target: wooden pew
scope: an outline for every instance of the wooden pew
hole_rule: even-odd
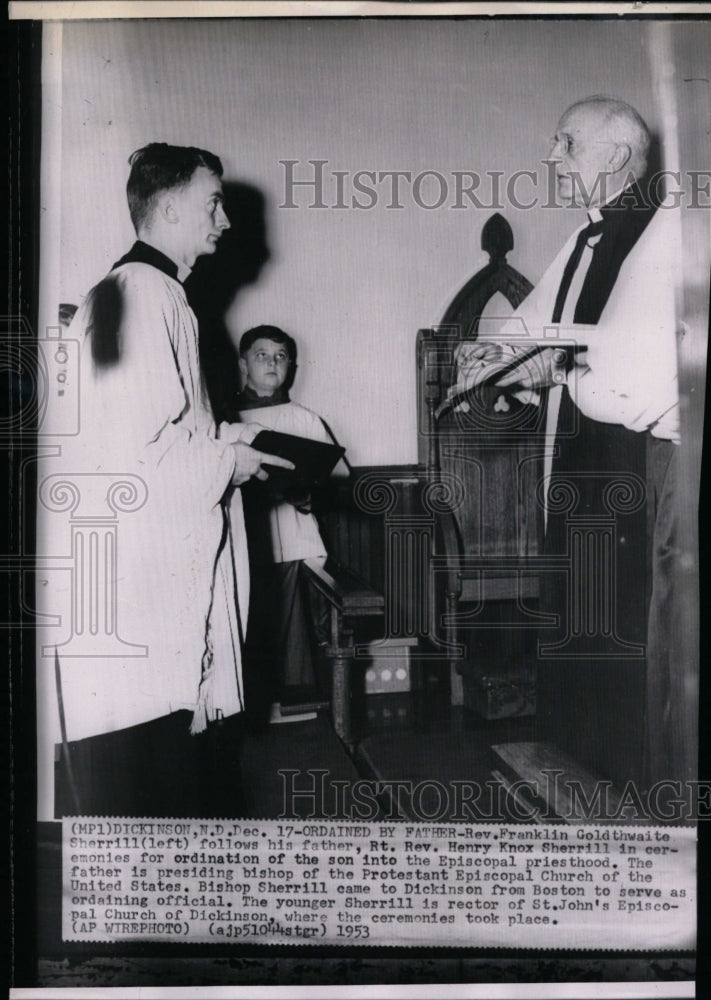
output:
[[[306,559],[303,564],[308,583],[327,600],[330,611],[330,642],[325,652],[332,664],[331,710],[334,730],[350,752],[354,749],[350,702],[350,666],[355,654],[352,629],[346,627],[348,622],[361,617],[383,615],[385,602],[383,595],[372,588],[360,577],[329,557],[325,562],[320,558]]]

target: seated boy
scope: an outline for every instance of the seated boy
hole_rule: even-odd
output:
[[[312,655],[313,636],[310,632],[306,612],[310,599],[300,572],[302,559],[327,555],[308,496],[275,496],[268,486],[257,485],[243,492],[251,571],[251,600],[246,642],[245,698],[248,716],[257,727],[267,720],[271,705],[272,721],[281,721],[280,707],[314,699],[316,679]],[[240,420],[280,432],[329,443],[332,439],[320,418],[308,409],[290,400],[288,391],[295,375],[297,350],[294,339],[276,326],[259,326],[247,331],[241,338],[239,363],[244,385],[234,404]]]

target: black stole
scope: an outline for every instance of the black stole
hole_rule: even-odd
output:
[[[574,516],[603,516],[609,512],[603,501],[604,489],[618,474],[629,473],[645,478],[645,455],[647,435],[631,431],[619,424],[602,423],[588,418],[576,408],[567,389],[563,387],[559,416],[551,484],[572,478],[581,495]],[[638,187],[634,185],[621,194],[614,202],[602,209],[602,234],[595,248],[574,312],[574,322],[591,325],[598,322],[613,289],[623,263],[653,217],[656,208],[644,202]],[[546,535],[546,551],[559,553],[565,551],[565,523],[567,516],[549,513]],[[627,564],[630,539],[623,534],[625,550],[620,553],[622,565]],[[625,636],[629,641],[644,642],[644,630],[636,627],[635,638]],[[596,478],[586,477],[584,473],[594,473]]]
[[[539,716],[543,732],[591,770],[618,783],[640,776],[644,705],[645,659],[621,656],[616,639],[642,645],[646,644],[648,574],[647,521],[646,503],[631,513],[615,513],[614,575],[605,583],[613,589],[614,633],[602,657],[599,639],[593,644],[598,652],[573,656],[541,661],[538,683]],[[600,423],[582,415],[563,386],[550,488],[569,482],[579,495],[573,510],[556,511],[549,505],[544,551],[557,556],[568,552],[568,525],[572,518],[589,520],[593,527],[596,518],[609,522],[610,487],[632,474],[646,483],[646,454],[648,433],[635,433],[618,424]],[[645,204],[637,187],[627,189],[614,203],[602,209],[603,227],[574,310],[574,322],[596,325],[615,285],[622,264],[650,222],[655,208]],[[559,642],[575,628],[570,581],[565,573],[543,573],[541,583],[541,609],[559,615],[560,630],[546,629],[540,635],[542,643]],[[585,600],[600,601],[603,567],[597,567],[578,583]]]

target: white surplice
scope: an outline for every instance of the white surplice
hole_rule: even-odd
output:
[[[42,478],[59,473],[83,495],[78,509],[71,516],[92,511],[116,519],[114,576],[112,580],[77,580],[75,559],[73,587],[95,589],[98,601],[113,593],[115,608],[108,620],[114,629],[104,656],[100,655],[101,636],[89,636],[85,621],[77,622],[77,598],[67,599],[72,574],[48,574],[50,590],[42,604],[51,613],[53,588],[57,608],[69,608],[71,619],[60,629],[43,628],[45,687],[39,721],[50,727],[54,743],[59,741],[59,720],[46,644],[57,640],[67,737],[70,741],[139,724],[184,708],[195,711],[193,727],[199,731],[208,719],[243,710],[241,666],[242,615],[246,618],[249,582],[246,543],[239,492],[228,502],[235,462],[233,447],[218,439],[199,369],[196,320],[179,282],[152,265],[131,262],[117,268],[108,277],[120,302],[119,361],[97,365],[92,356],[92,292],[78,311],[66,337],[80,340],[80,429],[77,437],[62,440],[60,456],[42,462]],[[114,516],[105,492],[124,476],[146,496],[144,503],[131,504],[129,487]],[[51,531],[40,531],[45,550],[57,553],[61,531],[69,528],[68,514],[47,514]]]

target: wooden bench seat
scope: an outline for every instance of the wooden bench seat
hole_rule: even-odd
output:
[[[602,781],[589,771],[581,767],[578,762],[552,744],[544,742],[514,742],[492,746],[495,762],[493,777],[502,784],[516,804],[516,818],[542,823],[548,820],[562,820],[568,823],[590,822],[616,813],[620,804],[620,796],[609,781]],[[524,794],[523,784],[528,786]]]
[[[352,630],[346,627],[349,621],[366,616],[383,615],[385,602],[383,595],[370,587],[368,583],[329,556],[325,561],[317,558],[305,560],[303,565],[307,581],[328,603],[330,610],[330,640],[326,653],[332,665],[331,708],[334,730],[349,750],[353,750],[353,740],[350,703],[350,666],[355,653]]]

